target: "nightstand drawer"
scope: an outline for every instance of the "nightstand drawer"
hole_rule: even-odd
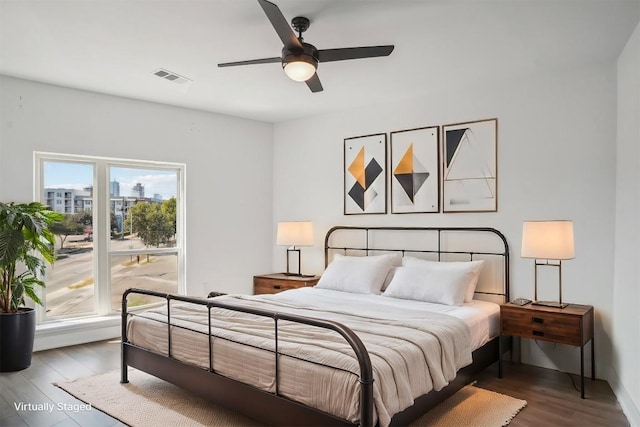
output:
[[[290,276],[280,273],[273,273],[275,274],[258,275],[254,276],[253,280],[254,284],[254,294],[273,294],[287,290],[310,286],[314,286],[318,282],[319,278],[318,276]]]
[[[539,311],[514,309],[507,307],[503,307],[501,314],[502,331],[504,334],[521,336],[525,338],[538,339],[567,344],[572,345],[582,345],[581,326],[582,318],[576,316],[553,313],[547,313]]]
[[[254,281],[254,294],[277,293],[286,290],[291,289],[295,289],[300,287],[300,283],[293,283],[289,281],[277,280],[272,280],[268,279],[264,280],[258,280],[260,279]]]

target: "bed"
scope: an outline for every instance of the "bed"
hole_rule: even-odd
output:
[[[359,227],[341,226],[330,229],[325,238],[325,273],[317,287],[287,291],[274,295],[252,296],[222,296],[206,300],[134,289],[123,294],[122,317],[122,382],[128,382],[127,367],[131,366],[174,383],[195,393],[271,425],[406,425],[470,381],[473,375],[498,359],[500,350],[498,328],[499,304],[509,299],[509,252],[506,238],[493,228],[409,227]],[[485,264],[470,297],[474,300],[460,304],[435,304],[402,296],[393,298],[375,293],[352,293],[333,287],[330,278],[338,266],[345,268],[347,261],[362,265],[396,257],[408,262],[453,266],[457,264]],[[128,309],[127,298],[138,293],[160,297],[166,302],[155,309],[137,312]],[[389,284],[385,279],[386,293],[396,290],[402,274],[423,270],[399,265]]]

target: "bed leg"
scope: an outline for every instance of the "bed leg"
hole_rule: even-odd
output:
[[[128,367],[125,361],[125,345],[123,342],[121,345],[121,379],[120,383],[128,383]]]
[[[122,297],[121,314],[121,379],[120,383],[128,383],[128,367],[126,361],[126,343],[128,342],[127,333],[127,324],[128,316],[127,312],[128,300],[127,301],[128,294],[134,291],[134,289],[129,289],[124,292]]]

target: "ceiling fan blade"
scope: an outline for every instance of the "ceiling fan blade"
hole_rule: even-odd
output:
[[[222,63],[218,64],[218,67],[226,67],[244,65],[262,64],[271,63],[281,63],[281,57],[270,57],[272,58],[267,58],[251,60],[240,61],[234,62]]]
[[[318,76],[316,72],[312,77],[305,81],[310,90],[314,93],[323,91],[323,88]]]
[[[324,49],[318,51],[318,58],[319,62],[326,62],[346,60],[387,56],[394,50],[394,45],[386,45],[384,46],[354,47],[350,48]]]
[[[284,17],[277,5],[265,0],[258,0],[258,1],[278,35],[287,49],[296,48],[302,49],[302,45],[296,36],[288,22]]]

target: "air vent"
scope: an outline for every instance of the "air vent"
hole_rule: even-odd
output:
[[[153,72],[153,74],[163,79],[170,81],[174,83],[181,84],[192,82],[192,80],[173,72],[161,68]]]

